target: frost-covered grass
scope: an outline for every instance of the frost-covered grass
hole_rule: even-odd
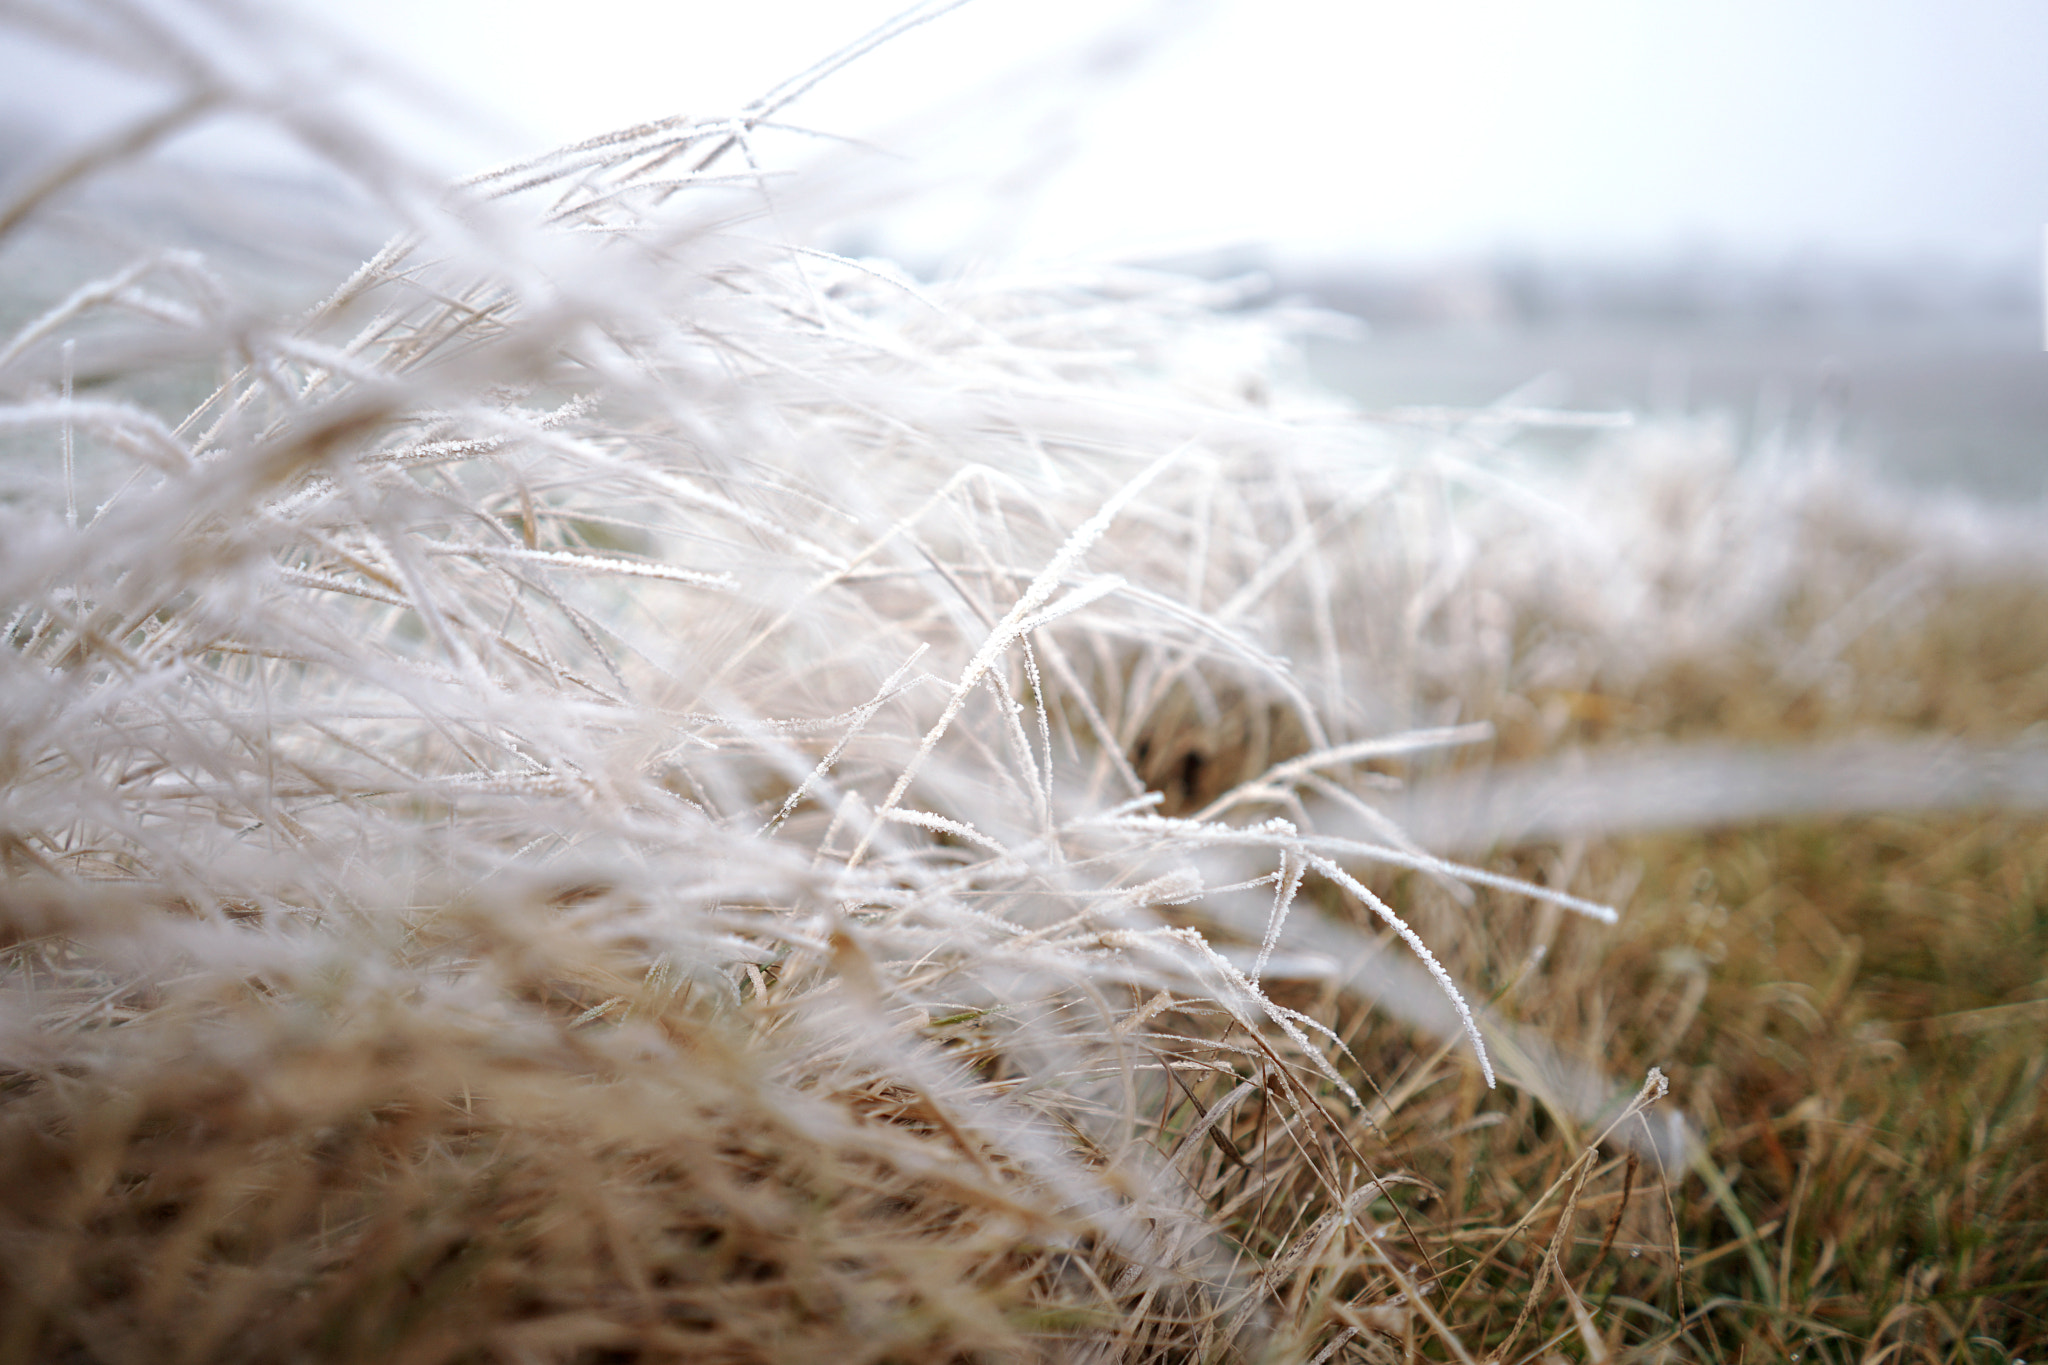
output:
[[[433,196],[335,107],[280,96],[302,56],[291,31],[208,7],[143,39],[115,4],[14,15],[183,90],[180,118],[232,107],[280,122],[413,225],[313,312],[279,321],[237,307],[232,280],[184,254],[143,262],[0,343],[8,499],[0,508],[0,918],[6,938],[0,1041],[0,1360],[1521,1359],[1534,1355],[1969,1359],[2041,1333],[2043,848],[2038,821],[1940,814],[1959,803],[2041,807],[2045,597],[2022,531],[1903,508],[1827,469],[1750,470],[1705,427],[1591,427],[1581,475],[1520,466],[1516,432],[1583,419],[1536,411],[1370,422],[1277,379],[1289,317],[1234,309],[1228,289],[1124,268],[923,283],[818,249],[848,176],[755,177],[769,107],[624,131]],[[119,137],[0,210],[23,223],[154,145]],[[221,384],[191,412],[150,406],[149,374],[205,361]],[[1499,828],[1559,773],[1578,793],[1533,834]],[[1971,738],[1935,763],[1907,732]]]

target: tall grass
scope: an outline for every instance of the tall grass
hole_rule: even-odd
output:
[[[1126,268],[925,283],[818,247],[854,177],[837,161],[770,179],[759,147],[782,95],[730,117],[631,128],[439,191],[344,113],[293,84],[316,50],[290,24],[227,5],[147,12],[112,3],[12,12],[45,39],[149,71],[175,98],[17,188],[0,222],[30,224],[195,120],[234,110],[287,130],[409,225],[316,308],[280,322],[243,308],[206,261],[173,252],[81,288],[0,347],[10,498],[0,510],[0,889],[7,941],[0,1145],[0,1360],[1472,1359],[1558,1350],[1711,1359],[1731,1340],[1960,1341],[2041,1321],[2019,1219],[2040,1227],[2038,1048],[2001,1049],[1997,1111],[1902,1118],[1989,1213],[1970,1260],[1899,1283],[1859,1248],[1856,1323],[1810,1304],[1825,1273],[1789,1229],[1854,1201],[1825,1166],[1866,1067],[1864,1019],[1781,986],[1789,1015],[1825,1035],[1799,1164],[1773,1111],[1731,1135],[1721,1045],[1691,1027],[1768,961],[1735,952],[1731,888],[1758,868],[1695,877],[1686,939],[1655,909],[1701,845],[1615,842],[1640,827],[1834,808],[2039,807],[2043,762],[2012,736],[2039,705],[2032,630],[1970,641],[2024,659],[2003,674],[1941,638],[2041,603],[2023,536],[1907,516],[1840,476],[1748,471],[1704,428],[1586,427],[1591,477],[1546,476],[1517,458],[1516,431],[1586,421],[1541,411],[1370,421],[1285,384],[1286,315],[1242,310],[1228,289]],[[1605,760],[1616,734],[1798,741],[1885,724],[1975,734],[1955,776],[1898,747],[1791,750],[1803,787],[1711,747]],[[1969,1038],[2012,1039],[2000,1010],[2034,1010],[2024,969],[1996,991],[1934,992]],[[1526,760],[1589,746],[1595,782],[1546,825],[1506,798],[1560,779]],[[148,376],[207,364],[218,381],[190,410],[165,409]],[[1804,1183],[1775,1225],[1729,1153]],[[1449,860],[1532,830],[1542,841],[1483,868]],[[1803,930],[1829,972],[1834,920],[1816,893]],[[1661,771],[1697,799],[1645,806]],[[1966,686],[2016,693],[1948,714]],[[2024,918],[2028,889],[1980,905]]]

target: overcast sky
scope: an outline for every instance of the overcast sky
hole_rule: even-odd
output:
[[[2037,0],[1554,0],[1242,1],[1136,6],[1120,0],[974,0],[841,74],[788,115],[817,128],[867,135],[919,159],[935,179],[1032,191],[981,217],[936,212],[899,218],[887,243],[930,254],[1001,223],[999,247],[1041,254],[1263,241],[1294,255],[1417,258],[1502,250],[1653,255],[1703,247],[1765,256],[1812,248],[1875,256],[2019,257],[2038,252],[2048,212],[2048,8]],[[477,114],[467,142],[418,131],[418,145],[458,169],[653,116],[730,110],[901,8],[860,0],[357,0],[316,10]],[[1014,127],[963,115],[961,96],[1020,79],[1021,101],[1064,138],[1032,145]],[[1133,63],[1131,45],[1102,42],[1116,28],[1146,34]]]

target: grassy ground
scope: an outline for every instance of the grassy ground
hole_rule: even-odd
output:
[[[1540,968],[1517,980],[1532,934],[1503,935],[1466,974],[1511,990],[1516,1015],[1619,1070],[1661,1065],[1706,1144],[1705,1165],[1663,1189],[1637,1172],[1634,1217],[1620,1211],[1628,1165],[1611,1158],[1591,1171],[1557,1266],[1620,1344],[1678,1339],[1696,1359],[1914,1359],[2007,1360],[2048,1333],[2043,1059],[2037,1042],[2048,953],[2048,829],[2038,819],[1994,816],[1873,816],[1634,838],[1520,857],[1528,871],[1572,860],[1588,889],[1633,882],[1630,912],[1616,932],[1571,927]],[[2014,603],[2004,590],[1972,585],[1944,595],[1926,622],[1872,645],[1890,667],[1867,670],[1816,727],[1896,723],[1899,691],[1934,710],[1968,709],[1970,725],[2011,733],[2038,719],[2043,635],[2013,635]],[[1494,1290],[1493,1333],[1518,1310],[1543,1249],[1558,1234],[1558,1198],[1518,1236],[1495,1238],[1559,1177],[1573,1153],[1527,1106],[1448,1163],[1449,1212],[1501,1258],[1474,1282]],[[1802,699],[1755,679],[1719,695],[1658,678],[1601,706],[1627,705],[1645,733],[1669,733],[1697,706],[1717,713],[1707,733],[1752,738],[1796,725]],[[1548,1331],[1573,1337],[1569,1306],[1554,1288]]]
[[[1439,1306],[1474,1356],[1637,1359],[1988,1360],[2021,1359],[2048,1335],[2048,1131],[2040,1034],[2048,1005],[2048,824],[2029,816],[1932,814],[1805,820],[1527,847],[1500,865],[1629,908],[1615,929],[1535,913],[1522,899],[1483,892],[1475,913],[1413,875],[1395,899],[1461,978],[1565,1051],[1623,1075],[1660,1066],[1703,1145],[1690,1170],[1664,1170],[1620,1148],[1589,1149],[1584,1125],[1529,1093],[1488,1095],[1471,1069],[1330,991],[1300,990],[1298,1004],[1335,1025],[1385,1109],[1359,1141],[1377,1167],[1423,1180],[1396,1230],[1392,1202],[1374,1210],[1409,1242],[1417,1267],[1451,1289]],[[1644,670],[1593,667],[1569,689],[1510,689],[1467,701],[1496,719],[1500,759],[1527,760],[1562,747],[1636,746],[1675,739],[1787,743],[1875,733],[2014,737],[2048,716],[2048,595],[2023,579],[1977,569],[1941,579],[1847,644],[1823,681],[1773,664],[1843,612],[1859,567],[1899,562],[1898,546],[1822,517],[1799,561],[1812,578],[1766,631]],[[1365,1330],[1347,1349],[1374,1360],[1441,1355],[1414,1316],[1333,1311],[1309,1292],[1303,1305]],[[1285,1246],[1306,1214],[1284,1202],[1243,1209],[1236,1234],[1252,1254]],[[1341,1302],[1369,1272],[1358,1257],[1327,1267],[1315,1290]],[[1269,1116],[1240,1114],[1231,1134],[1239,1151],[1256,1149]],[[1524,622],[1532,641],[1552,622]]]
[[[2048,831],[2026,807],[2048,704],[2048,579],[2019,532],[1986,513],[1959,524],[1821,470],[1753,471],[1707,426],[1649,426],[1588,438],[1577,473],[1525,454],[1510,417],[1374,422],[1274,384],[1277,326],[1209,285],[1124,270],[922,284],[811,249],[847,179],[727,181],[777,111],[766,103],[729,122],[655,124],[480,179],[447,207],[422,207],[368,137],[316,143],[418,223],[312,313],[258,322],[184,257],[78,295],[0,348],[0,425],[12,442],[0,518],[0,1361],[161,1361],[1764,1360],[2017,1360],[2046,1337],[2041,1034],[2048,955]],[[1837,794],[1854,785],[1825,740],[1965,737],[2018,795],[2008,813],[1945,810],[1908,776],[1890,813],[1616,836],[1612,819],[1452,866],[1411,845],[1387,813],[1463,774],[1506,787],[1530,762],[1766,744]],[[153,60],[232,103],[241,75],[173,24]],[[221,376],[189,412],[152,374]],[[110,383],[65,393],[81,333]]]

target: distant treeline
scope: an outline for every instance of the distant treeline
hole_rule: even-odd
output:
[[[1816,251],[1764,258],[1701,250],[1623,259],[1566,258],[1508,254],[1416,265],[1328,262],[1309,264],[1276,260],[1255,249],[1239,249],[1161,263],[1215,278],[1263,274],[1269,283],[1266,297],[1294,297],[1381,325],[1595,321],[1688,322],[1970,318],[2032,312],[2038,304],[2038,274],[2030,259],[1967,262],[1941,258],[1853,259]]]

